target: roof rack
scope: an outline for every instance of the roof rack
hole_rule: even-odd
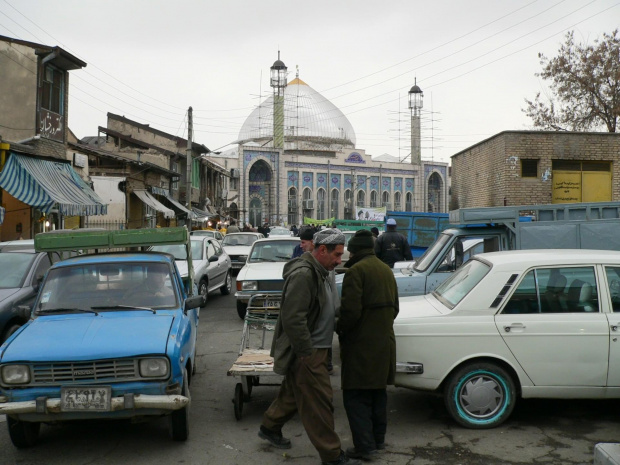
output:
[[[184,227],[137,229],[129,230],[109,230],[94,228],[90,229],[60,230],[42,233],[35,235],[35,251],[42,252],[68,250],[75,250],[106,249],[128,247],[146,247],[155,245],[178,244],[189,244],[189,231]]]
[[[108,230],[97,228],[90,228],[71,230],[59,230],[36,234],[34,241],[34,247],[37,252],[42,252],[86,250],[94,250],[97,254],[100,249],[135,248],[144,248],[157,245],[180,244],[185,246],[187,256],[189,285],[188,294],[193,295],[194,272],[192,262],[190,235],[187,227],[172,227],[168,228],[135,229],[131,230]]]

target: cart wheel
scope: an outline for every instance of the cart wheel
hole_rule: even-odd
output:
[[[249,402],[251,397],[253,385],[254,383],[254,376],[246,376],[246,393],[244,396],[244,401]]]
[[[233,400],[235,419],[240,420],[242,416],[243,406],[243,388],[242,383],[237,383],[235,387],[235,392]]]

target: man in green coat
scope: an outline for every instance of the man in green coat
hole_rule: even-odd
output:
[[[339,336],[342,363],[341,372],[344,405],[350,425],[354,447],[346,450],[347,456],[368,460],[381,449],[385,449],[385,438],[387,423],[387,385],[394,384],[396,360],[396,349],[393,323],[399,311],[399,304],[397,286],[392,270],[375,255],[373,235],[369,230],[358,230],[348,243],[349,259],[345,266],[347,270],[343,282],[340,315],[337,325],[337,332]]]
[[[336,286],[330,273],[341,261],[345,239],[344,235],[337,229],[326,229],[313,234],[314,249],[287,263],[282,274],[285,280],[279,317],[276,324],[271,351],[274,361],[274,372],[284,376],[278,395],[264,414],[258,435],[278,448],[287,449],[291,447],[290,439],[284,438],[281,431],[284,424],[298,412],[309,439],[319,453],[323,464],[334,465],[344,464],[359,465],[360,461],[349,459],[341,449],[340,439],[335,430],[332,399],[333,393],[328,370],[328,351],[332,344],[338,297]]]

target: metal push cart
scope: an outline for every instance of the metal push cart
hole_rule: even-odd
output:
[[[228,372],[228,376],[245,378],[245,383],[239,381],[235,387],[233,400],[235,419],[240,420],[242,416],[243,402],[249,402],[253,386],[279,386],[282,377],[273,372],[273,359],[270,355],[271,343],[280,308],[281,293],[264,293],[252,296],[248,303],[238,357]],[[276,379],[269,383],[262,383],[259,379],[263,376],[280,376]]]

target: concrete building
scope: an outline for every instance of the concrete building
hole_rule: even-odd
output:
[[[61,48],[0,36],[0,136],[0,181],[2,206],[0,210],[0,240],[12,240],[19,237],[32,238],[35,234],[49,229],[79,226],[85,216],[105,214],[107,207],[85,181],[89,181],[88,165],[82,156],[75,156],[68,148],[68,143],[73,136],[68,128],[69,72],[85,67],[86,63]]]
[[[279,59],[271,67],[273,94],[252,111],[241,128],[236,148],[220,155],[232,173],[228,190],[228,206],[230,215],[254,226],[267,222],[271,224],[301,224],[305,218],[320,221],[330,219],[357,219],[361,209],[384,207],[388,210],[446,212],[448,205],[448,163],[424,161],[415,164],[403,162],[386,154],[374,159],[362,148],[357,147],[355,131],[346,116],[332,103],[297,76],[289,83],[282,77],[287,68]]]
[[[509,205],[527,205],[557,203],[620,201],[620,185],[617,181],[620,177],[620,134],[603,132],[593,133],[535,131],[504,131],[474,145],[452,156],[451,202],[450,209],[473,207],[485,207]]]

